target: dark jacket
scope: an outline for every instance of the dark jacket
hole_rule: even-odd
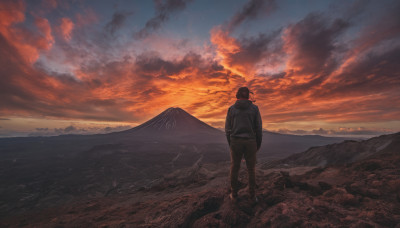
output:
[[[236,103],[229,108],[226,118],[225,127],[225,131],[229,145],[231,137],[236,138],[241,138],[256,139],[257,145],[257,149],[259,149],[261,145],[262,139],[262,121],[260,113],[258,107],[249,100],[237,100]]]

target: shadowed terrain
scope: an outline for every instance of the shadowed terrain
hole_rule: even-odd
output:
[[[9,217],[3,221],[3,226],[41,226],[122,227],[335,227],[339,226],[354,227],[397,227],[400,221],[400,133],[383,136],[360,142],[360,148],[366,148],[372,141],[384,143],[389,138],[391,142],[386,147],[354,162],[317,167],[304,166],[282,169],[257,169],[257,177],[259,202],[255,205],[250,202],[246,193],[246,173],[243,169],[239,177],[243,184],[239,194],[238,203],[232,203],[228,196],[227,165],[198,165],[173,172],[148,189],[142,189],[134,193],[115,194],[92,199],[86,198],[60,206]],[[345,149],[350,149],[347,141],[337,145]],[[319,148],[329,149],[332,145]]]

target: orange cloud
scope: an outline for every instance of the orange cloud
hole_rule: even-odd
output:
[[[47,19],[38,17],[35,20],[35,24],[40,33],[40,34],[34,32],[28,29],[23,26],[14,26],[25,21],[25,4],[21,1],[6,1],[0,3],[0,8],[9,10],[0,10],[0,17],[1,21],[0,26],[0,32],[3,37],[13,46],[22,58],[24,62],[31,64],[35,62],[39,57],[41,50],[48,50],[52,47],[54,40],[51,34],[51,28],[49,23]]]
[[[217,56],[221,62],[222,65],[227,69],[238,75],[243,76],[247,75],[245,71],[242,67],[238,66],[234,66],[230,63],[229,59],[230,55],[234,54],[240,51],[240,47],[238,42],[237,42],[235,38],[229,36],[229,32],[223,30],[221,27],[218,26],[213,28],[210,32],[211,36],[210,40],[216,47]]]
[[[41,49],[47,50],[51,49],[51,48],[54,43],[54,39],[52,35],[52,32],[51,27],[48,20],[44,18],[39,18],[39,17],[35,19],[35,23],[39,30],[42,34],[44,39],[42,39],[40,40],[40,44],[37,46]]]
[[[71,41],[70,40],[72,36],[72,32],[74,28],[74,24],[71,20],[71,19],[67,17],[63,17],[62,19],[61,17],[61,23],[59,27],[59,29],[63,38],[67,41]]]

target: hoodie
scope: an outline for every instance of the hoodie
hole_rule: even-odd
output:
[[[259,149],[261,145],[262,139],[262,121],[260,113],[258,107],[249,100],[237,100],[236,103],[229,108],[227,113],[225,125],[225,131],[228,142],[230,145],[230,138],[240,138],[255,139],[257,143],[257,149]]]

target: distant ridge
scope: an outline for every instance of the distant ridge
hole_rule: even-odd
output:
[[[284,159],[266,163],[262,168],[268,168],[284,166],[284,167],[291,166],[289,167],[298,166],[316,166],[339,165],[347,164],[364,159],[373,155],[385,152],[389,150],[397,150],[397,147],[393,145],[398,145],[400,141],[400,132],[397,133],[375,137],[363,141],[347,140],[343,142],[322,146],[312,147],[303,152],[294,154]]]

